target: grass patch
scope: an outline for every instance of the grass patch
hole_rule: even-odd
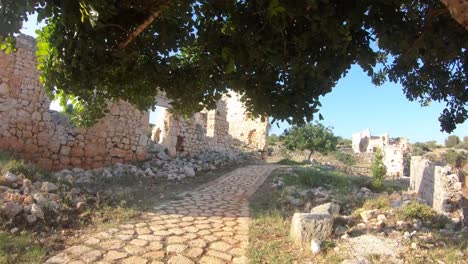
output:
[[[119,224],[130,221],[138,217],[141,213],[136,209],[128,207],[112,207],[107,205],[102,207],[89,210],[81,214],[82,218],[82,222],[81,225],[85,225],[92,224],[99,228],[106,228],[113,227]]]
[[[277,164],[284,165],[305,165],[309,163],[306,161],[302,161],[300,162],[289,159],[283,159],[279,161],[278,160]]]
[[[286,185],[293,185],[304,188],[316,188],[316,187],[328,185],[332,187],[336,190],[338,194],[347,194],[351,192],[353,188],[358,187],[369,186],[369,179],[364,177],[350,176],[342,172],[333,170],[325,171],[314,168],[304,168],[295,170],[297,176],[289,175],[282,175]]]
[[[251,216],[252,220],[249,232],[250,240],[248,255],[250,263],[264,263],[287,264],[296,262],[299,260],[294,251],[294,247],[290,243],[288,239],[290,223],[286,212],[282,210],[282,206],[279,199],[279,195],[276,190],[268,189],[270,185],[267,181],[251,198],[250,206],[252,214]]]
[[[44,174],[47,176],[46,172],[42,171],[35,165],[29,162],[22,160],[17,160],[11,153],[5,152],[0,152],[0,174],[4,174],[9,171],[17,175],[23,174],[27,178],[33,180],[40,174]]]
[[[372,199],[366,200],[362,207],[363,209],[368,210],[378,209],[381,210],[389,210],[391,207],[390,201],[388,198],[388,196],[382,195],[374,199]]]
[[[41,263],[46,253],[46,252],[42,247],[34,245],[34,242],[29,234],[19,235],[14,235],[3,232],[0,232],[0,264],[27,263]]]

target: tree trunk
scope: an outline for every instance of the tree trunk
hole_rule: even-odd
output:
[[[454,19],[468,31],[468,0],[440,0],[447,8]]]
[[[310,151],[309,155],[307,160],[310,161],[310,159],[313,153],[313,151]]]

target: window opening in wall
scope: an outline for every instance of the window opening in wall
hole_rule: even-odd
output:
[[[183,152],[184,150],[184,137],[181,136],[177,136],[176,148],[176,152]]]
[[[255,130],[251,130],[248,135],[248,145],[250,146],[254,145],[254,144],[256,140],[256,130],[254,129]]]
[[[166,123],[165,121],[167,113],[167,109],[166,107],[156,106],[154,111],[150,111],[149,114],[149,119],[148,136],[150,140],[156,143],[160,144],[163,142],[164,138],[164,131],[166,127]]]

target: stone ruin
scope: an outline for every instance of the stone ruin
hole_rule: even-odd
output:
[[[355,153],[375,153],[377,149],[381,149],[385,159],[383,161],[387,169],[387,175],[389,176],[398,178],[402,176],[406,176],[409,174],[408,163],[406,159],[406,155],[410,150],[408,140],[402,137],[396,138],[390,138],[388,133],[385,133],[379,136],[372,136],[369,127],[367,129],[352,135],[352,148]]]
[[[95,168],[117,163],[124,163],[147,159],[149,120],[148,112],[138,110],[129,103],[121,100],[109,104],[109,112],[93,126],[86,128],[76,128],[60,113],[50,110],[50,101],[39,81],[39,73],[37,69],[36,42],[32,37],[21,35],[17,38],[17,52],[10,54],[0,53],[0,149],[14,153],[19,157],[36,162],[41,167],[48,170],[57,170],[70,167]],[[152,137],[166,147],[169,155],[185,155],[195,152],[210,150],[228,151],[240,146],[263,153],[265,149],[269,125],[268,120],[252,119],[239,100],[239,95],[231,93],[219,102],[215,110],[197,113],[187,120],[170,113],[170,101],[163,98],[155,98],[156,104],[168,108],[163,119],[159,120]]]
[[[456,170],[449,166],[438,166],[433,162],[422,156],[413,156],[411,160],[410,189],[414,191],[429,205],[437,212],[447,215],[456,223],[460,222],[464,219],[462,187],[462,182],[459,174]]]

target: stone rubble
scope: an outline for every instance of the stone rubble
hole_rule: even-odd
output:
[[[36,179],[32,182],[23,175],[16,175],[11,172],[6,172],[3,176],[5,186],[0,185],[0,215],[6,216],[13,226],[20,226],[24,224],[31,226],[41,221],[48,221],[52,219],[57,222],[67,219],[63,215],[84,211],[88,204],[97,202],[96,190],[89,188],[96,181],[104,179],[116,179],[126,177],[133,179],[152,179],[165,178],[169,180],[178,181],[188,177],[194,177],[201,172],[214,170],[221,167],[239,164],[253,161],[256,156],[241,152],[236,155],[231,152],[222,152],[212,151],[185,157],[167,158],[161,159],[155,158],[145,162],[138,166],[126,164],[115,164],[109,167],[90,170],[85,170],[78,168],[62,170],[51,174],[50,180]],[[155,155],[158,157],[163,155]]]

